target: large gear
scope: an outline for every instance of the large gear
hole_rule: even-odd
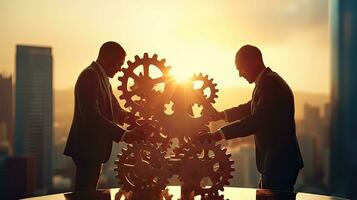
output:
[[[148,53],[144,53],[143,59],[136,55],[134,62],[128,61],[127,63],[128,67],[122,69],[123,75],[117,78],[122,83],[117,89],[123,91],[119,98],[125,100],[124,107],[128,108],[133,114],[139,113],[141,117],[151,117],[146,115],[144,115],[148,113],[142,112],[144,108],[153,107],[150,104],[150,100],[156,97],[160,94],[160,90],[164,90],[166,82],[171,78],[169,74],[170,68],[169,66],[165,66],[165,59],[159,60],[157,54],[155,54],[151,57],[149,57]],[[158,77],[153,77],[153,74],[150,72],[152,67],[156,68],[156,72],[159,71],[162,75]]]
[[[220,90],[216,89],[217,84],[215,83],[213,83],[213,79],[209,79],[207,74],[204,77],[202,73],[197,74],[194,74],[190,81],[194,84],[193,85],[194,89],[200,90],[206,99],[211,103],[215,103],[215,99],[218,97],[217,92]]]
[[[171,176],[168,166],[168,161],[164,158],[164,153],[159,150],[155,145],[141,142],[133,145],[128,145],[128,148],[122,150],[122,154],[118,156],[118,160],[115,161],[118,181],[119,181],[119,184],[123,185],[123,189],[127,191],[155,191],[159,191],[163,190],[168,182],[168,180]]]
[[[230,174],[235,170],[232,166],[234,162],[229,159],[230,154],[226,154],[227,149],[221,149],[221,145],[216,145],[214,142],[210,143],[206,141],[205,143],[198,142],[194,143],[188,151],[186,151],[182,159],[182,163],[179,176],[180,180],[188,187],[192,187],[192,189],[195,193],[195,195],[201,195],[201,199],[213,197],[218,197],[218,190],[224,191],[224,185],[229,185],[229,179],[234,177]],[[204,181],[208,181],[210,185],[203,185]]]

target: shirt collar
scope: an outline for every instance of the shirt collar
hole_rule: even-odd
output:
[[[101,72],[104,78],[107,79],[108,78],[109,80],[109,77],[102,66],[99,62],[95,61],[96,64],[98,65]]]
[[[258,84],[261,78],[263,73],[264,73],[265,69],[260,72],[259,73],[254,82],[255,82],[256,86]]]

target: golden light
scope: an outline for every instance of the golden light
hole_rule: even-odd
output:
[[[188,71],[184,68],[172,68],[170,72],[170,75],[179,83],[183,83],[188,81],[192,76],[192,72]]]

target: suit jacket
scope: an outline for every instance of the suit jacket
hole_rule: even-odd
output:
[[[123,122],[125,115],[125,111],[120,108],[118,103],[111,90],[107,90],[104,78],[97,64],[94,61],[91,65],[82,71],[77,80],[75,87],[75,99],[74,114],[72,124],[65,149],[63,154],[70,156],[76,160],[99,163],[105,163],[109,158],[111,153],[113,140],[118,142],[125,131],[114,122]]]
[[[261,77],[254,90],[252,100],[245,104],[226,110],[227,120],[231,123],[221,128],[226,139],[230,139],[234,138],[247,136],[254,133],[256,149],[256,162],[259,173],[278,172],[282,170],[297,170],[303,168],[303,162],[297,140],[295,131],[294,108],[294,99],[292,91],[285,81],[276,73],[269,68],[265,68]]]

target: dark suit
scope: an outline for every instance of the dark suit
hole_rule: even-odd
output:
[[[120,141],[124,130],[115,124],[114,121],[119,122],[124,120],[125,112],[120,108],[118,103],[111,90],[106,88],[106,83],[98,65],[94,61],[91,65],[82,71],[77,80],[75,87],[75,99],[74,114],[72,124],[65,149],[64,154],[72,157],[77,167],[76,176],[76,190],[91,190],[96,189],[96,185],[98,180],[102,163],[106,162],[110,156],[112,148],[112,141]]]
[[[247,136],[254,133],[256,149],[256,162],[258,170],[262,174],[263,187],[269,189],[277,189],[292,190],[299,170],[303,167],[303,163],[295,131],[294,108],[294,100],[292,91],[287,84],[277,73],[273,72],[270,68],[266,68],[263,72],[258,83],[255,87],[253,94],[252,100],[245,104],[224,111],[226,112],[227,120],[231,123],[221,128],[226,139],[230,139]]]

